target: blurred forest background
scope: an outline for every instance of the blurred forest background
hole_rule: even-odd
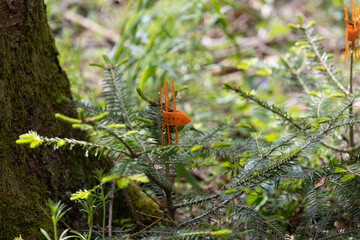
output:
[[[319,0],[312,1],[250,0],[181,0],[177,1],[165,0],[154,1],[118,0],[83,1],[73,0],[58,1],[54,0],[46,0],[48,18],[56,40],[56,44],[60,53],[60,63],[70,78],[73,92],[78,100],[90,101],[97,105],[101,103],[101,91],[102,69],[88,65],[92,63],[101,63],[103,53],[113,59],[121,44],[126,46],[136,58],[141,58],[142,68],[136,68],[138,77],[133,87],[140,86],[150,97],[156,92],[157,86],[156,75],[177,82],[181,86],[191,86],[179,101],[192,118],[195,127],[201,127],[205,122],[212,123],[225,120],[217,111],[225,111],[227,121],[238,122],[242,119],[232,119],[232,115],[235,111],[260,131],[265,132],[268,127],[265,122],[259,120],[264,116],[258,115],[248,108],[246,102],[220,88],[223,82],[231,82],[246,88],[256,90],[259,97],[290,108],[291,113],[295,115],[299,108],[296,104],[297,89],[290,79],[276,78],[271,77],[278,67],[280,59],[294,47],[299,38],[286,24],[297,23],[297,14],[301,14],[306,21],[314,20],[318,23],[315,27],[318,33],[327,39],[323,43],[327,52],[333,53],[341,68],[345,43],[345,25],[342,1],[338,0],[323,1]],[[151,66],[160,66],[161,70]]]

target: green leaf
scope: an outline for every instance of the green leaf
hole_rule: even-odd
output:
[[[80,124],[81,122],[81,120],[72,118],[70,117],[68,117],[59,113],[56,113],[55,116],[56,119],[62,122],[70,124]]]
[[[150,102],[150,99],[142,92],[141,88],[137,87],[139,88],[136,89],[139,96],[144,100],[148,102]]]
[[[123,137],[133,135],[138,133],[140,131],[133,130],[131,131],[129,131],[122,135],[125,136]]]
[[[119,129],[127,128],[126,127],[126,125],[124,124],[111,124],[106,127],[112,128]]]
[[[159,66],[166,70],[177,79],[178,79],[178,77],[172,68],[168,65],[164,63],[157,65]]]
[[[277,133],[271,133],[267,135],[266,140],[266,141],[270,142],[274,142],[276,139],[280,137],[280,133],[276,132]]]
[[[139,174],[130,176],[130,179],[141,183],[145,183],[149,182],[148,178],[144,175],[146,174],[141,173],[143,174]]]
[[[343,182],[347,182],[355,178],[355,176],[350,174],[347,174],[343,176],[342,181]]]
[[[70,199],[71,201],[79,199],[86,199],[91,195],[91,191],[89,191],[85,189],[84,191],[82,190],[80,190],[75,193],[71,194],[71,198]]]
[[[297,25],[292,24],[288,24],[288,28],[289,27],[293,29],[298,29],[301,28]]]
[[[342,173],[349,172],[345,169],[341,168],[337,167],[334,171],[334,173]]]
[[[300,41],[302,42],[297,42],[296,45],[299,46],[305,46],[309,44],[309,43],[305,41]]]
[[[273,24],[270,24],[269,33],[268,38],[269,36],[269,40],[275,39],[275,38],[283,36],[288,35],[291,31],[288,26],[284,25],[280,20],[276,19],[276,20],[271,23]]]
[[[312,92],[309,92],[310,97],[311,96],[320,97],[321,94],[320,93],[311,91]]]
[[[308,24],[308,26],[313,26],[317,24],[317,22],[315,21],[310,21]]]
[[[232,90],[236,90],[236,88],[228,83],[225,83],[223,84],[225,88]]]
[[[242,61],[236,66],[239,70],[246,70],[250,69],[251,66],[248,62]]]
[[[323,36],[321,36],[319,37],[314,41],[321,41],[327,39]]]
[[[82,131],[91,130],[94,128],[90,125],[88,124],[72,124],[72,127],[75,129],[84,130]]]
[[[104,54],[102,55],[104,60],[108,65],[112,65],[112,63],[108,56]]]
[[[302,189],[301,188],[304,181],[304,179],[296,179],[290,178],[292,179],[284,179],[280,184],[282,189],[286,189],[290,188],[292,190]]]
[[[63,140],[59,140],[57,143],[58,146],[61,147],[66,143],[66,141],[62,139]]]
[[[123,177],[116,181],[118,188],[121,189],[125,188],[129,185],[130,181],[130,177]]]
[[[215,143],[211,146],[209,147],[212,148],[227,147],[233,146],[232,145],[232,143],[220,142],[219,143]]]
[[[331,121],[331,119],[326,117],[323,117],[315,119],[314,123],[317,124],[325,123]]]
[[[316,70],[325,71],[325,68],[322,66],[315,66],[314,69]]]
[[[155,73],[158,67],[159,66],[150,66],[146,68],[141,78],[140,84],[140,88],[141,90],[144,89],[144,86],[148,78],[152,77]]]
[[[298,20],[301,25],[304,24],[303,20],[301,15],[297,15]]]
[[[30,144],[30,148],[35,148],[41,144],[45,140],[42,140],[40,136],[35,132],[33,131],[29,131],[29,133],[21,135],[20,135],[18,140],[16,140],[16,143],[21,145],[22,144]]]
[[[346,96],[345,94],[341,93],[333,93],[335,94],[331,94],[330,97],[333,98],[342,98]]]
[[[138,121],[139,120],[145,123],[151,124],[154,122],[152,120],[140,117],[138,117]]]
[[[45,236],[47,240],[51,240],[50,236],[48,234],[44,229],[40,228],[41,233]]]
[[[107,176],[103,177],[101,182],[104,183],[109,182],[113,180],[121,178],[121,176],[117,175],[109,175],[111,176]]]
[[[84,111],[82,108],[79,108],[78,111],[78,117],[84,124],[85,120],[85,116]]]
[[[295,150],[290,151],[289,155],[291,156],[295,156],[299,154],[302,150],[302,148],[298,147],[300,148],[293,149]]]
[[[88,65],[92,66],[96,66],[104,69],[105,67],[105,65],[96,63],[91,63]]]
[[[214,236],[219,236],[228,235],[232,234],[232,230],[224,229],[225,230],[220,230],[209,233]]]
[[[193,187],[198,193],[202,193],[203,192],[201,188],[199,187],[195,178],[185,167],[183,164],[178,164],[176,167],[178,174],[184,177]]]
[[[194,145],[196,146],[192,147],[191,151],[194,152],[198,151],[204,148],[202,147],[204,146],[198,145]]]
[[[248,128],[252,128],[251,125],[250,125],[246,123],[239,123],[235,125],[237,126],[235,127],[241,127]]]
[[[103,113],[94,117],[92,117],[90,121],[100,121],[106,118],[109,114],[109,112],[103,112]]]
[[[270,76],[272,73],[270,69],[268,69],[264,68],[256,72],[256,75],[263,76]]]
[[[238,192],[238,190],[234,189],[229,189],[225,191],[224,190],[224,194],[232,194]]]

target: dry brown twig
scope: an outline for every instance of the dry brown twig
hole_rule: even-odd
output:
[[[77,14],[69,10],[66,10],[63,15],[64,19],[77,24],[92,32],[100,33],[103,36],[114,44],[118,42],[120,38],[119,34],[114,30],[110,29],[108,29],[93,21],[87,18]]]

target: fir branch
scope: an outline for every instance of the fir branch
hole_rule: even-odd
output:
[[[95,106],[88,102],[83,103],[81,102],[76,101],[71,104],[74,108],[79,108],[83,109],[87,116],[91,116],[90,117],[99,115],[105,112],[109,112],[109,114],[105,120],[106,122],[115,123],[122,123],[117,116],[114,111],[115,110],[107,109],[106,105],[104,109],[100,106]]]
[[[147,233],[155,235],[155,236],[148,237],[144,237],[141,239],[152,240],[173,239],[193,239],[193,238],[197,239],[197,238],[202,236],[209,235],[213,232],[208,230],[191,229],[187,229],[169,228],[158,228],[147,232]]]
[[[259,227],[262,228],[266,225],[277,238],[278,239],[287,239],[289,238],[284,235],[284,230],[282,227],[278,226],[274,223],[272,219],[269,219],[257,211],[250,207],[245,205],[243,205],[235,212],[240,213],[239,218],[239,220],[243,218],[245,218],[246,222],[250,223],[252,222],[256,224],[257,228],[254,230],[257,235],[257,239],[265,239],[269,236],[265,236],[268,234],[267,233],[264,229],[261,234],[259,231]]]
[[[249,99],[256,103],[260,106],[272,112],[280,117],[287,122],[291,124],[291,125],[299,130],[303,130],[302,129],[289,114],[282,109],[277,107],[274,105],[270,105],[266,102],[249,93],[247,93],[240,88],[236,87],[236,89],[234,86],[233,90],[238,93],[242,96],[247,99]]]
[[[129,116],[127,110],[125,106],[125,102],[123,98],[122,93],[120,90],[120,89],[116,80],[116,77],[114,71],[114,66],[110,66],[109,70],[110,70],[112,78],[110,79],[113,81],[113,85],[115,88],[115,92],[117,97],[120,101],[122,109],[122,111],[124,115],[127,122],[128,126],[132,131],[133,129]]]
[[[196,196],[191,199],[185,200],[182,201],[182,202],[175,204],[176,209],[177,208],[180,208],[195,205],[199,205],[203,204],[212,200],[214,200],[220,197],[222,195],[219,193],[217,194],[212,194],[205,196]]]
[[[339,149],[335,147],[329,145],[323,142],[320,143],[325,147],[337,152],[351,154],[353,154],[359,151],[360,149],[360,145],[354,148],[348,149]]]
[[[344,198],[346,196],[351,198],[352,200],[352,205],[358,205],[353,207],[358,207],[360,203],[360,201],[357,194],[349,187],[351,186],[345,186],[347,185],[342,183],[341,184],[340,179],[332,180],[329,176],[328,179],[326,181],[328,184],[336,186],[335,187],[334,192],[335,194],[338,190],[338,195],[342,198]],[[350,199],[346,198],[345,201]]]
[[[316,56],[320,62],[322,66],[328,74],[332,80],[334,82],[335,82],[338,87],[347,95],[349,95],[349,93],[334,75],[327,64],[323,59],[317,47],[315,42],[311,36],[311,35],[309,32],[309,28],[303,28],[303,29],[308,40]]]
[[[181,228],[192,223],[199,221],[202,219],[203,219],[209,215],[215,212],[220,208],[224,206],[229,203],[229,202],[235,198],[235,195],[232,196],[226,200],[222,202],[216,204],[216,205],[211,207],[206,211],[195,216],[192,216],[192,218],[185,221],[179,224],[178,227]],[[242,192],[238,195],[242,195],[243,194],[243,190]]]
[[[360,236],[360,229],[358,228],[356,229],[343,232],[327,233],[327,235],[326,237],[318,238],[320,240],[332,240],[339,239],[339,238],[348,236],[349,237],[353,237]]]
[[[354,103],[357,98],[359,98],[360,94],[360,88],[357,88],[352,94],[348,95],[347,99],[346,99],[342,105],[338,107],[337,111],[335,111],[332,115],[332,122],[329,124],[333,124],[333,122],[336,122],[341,115]]]
[[[309,95],[310,91],[306,85],[304,80],[302,78],[299,73],[300,73],[300,71],[296,69],[295,68],[288,59],[287,57],[283,57],[282,59],[290,70],[291,70],[292,73],[296,78],[299,82],[300,84],[303,88],[306,94]],[[311,97],[312,99],[312,96]]]
[[[125,147],[126,148],[127,148],[129,152],[128,156],[131,156],[132,158],[136,158],[142,154],[140,153],[138,153],[134,152],[134,151],[126,142],[123,138],[123,137],[117,135],[114,131],[107,127],[99,126],[97,127],[104,130],[112,136],[114,137],[122,143]]]
[[[144,172],[150,180],[160,187],[165,191],[170,192],[174,192],[174,188],[175,189],[172,183],[166,178],[161,174],[157,172],[154,170],[147,168],[148,169],[144,169]]]
[[[306,130],[302,130],[302,131],[296,133],[280,139],[274,142],[265,154],[262,155],[262,157],[256,159],[252,167],[243,172],[240,177],[236,178],[233,180],[233,184],[238,185],[244,183],[253,178],[252,174],[254,173],[252,172],[258,164],[262,162],[275,151],[279,148],[287,144],[292,140],[299,136],[301,133],[305,131]],[[284,162],[285,165],[288,162]]]
[[[64,141],[70,145],[70,149],[72,145],[77,145],[82,146],[88,149],[88,150],[97,149],[101,150],[105,149],[119,153],[126,155],[130,157],[131,157],[131,154],[123,150],[106,145],[97,144],[84,141],[76,140],[77,139],[59,138],[52,138],[44,137],[40,136],[45,142],[54,144],[58,144],[59,141]]]

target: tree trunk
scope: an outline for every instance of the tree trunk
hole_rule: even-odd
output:
[[[33,130],[44,136],[74,137],[74,133],[70,126],[57,122],[54,117],[55,112],[71,115],[71,110],[61,99],[72,98],[68,78],[58,63],[57,52],[52,34],[47,22],[45,5],[42,0],[0,0],[0,134],[0,239],[13,239],[21,234],[24,239],[44,239],[39,230],[40,227],[51,232],[51,221],[41,209],[45,208],[44,204],[48,198],[60,200],[68,199],[70,193],[74,192],[83,187],[83,182],[93,178],[92,167],[89,167],[90,161],[81,155],[76,156],[71,152],[59,150],[54,151],[47,147],[32,149],[14,144],[18,136]]]

